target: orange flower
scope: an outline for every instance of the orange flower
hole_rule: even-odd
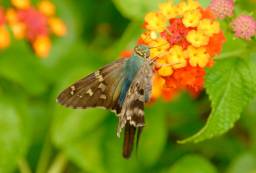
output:
[[[14,6],[19,9],[25,9],[30,7],[30,1],[28,0],[11,0],[13,6]]]
[[[9,34],[7,30],[4,26],[0,26],[0,49],[2,49],[7,48],[10,44],[10,39]]]
[[[152,94],[151,95],[152,99],[160,97],[162,93],[162,90],[165,84],[165,80],[161,77],[157,75],[154,75],[153,80]]]
[[[153,85],[153,89],[152,98],[155,99],[161,96],[168,100],[173,98],[178,92],[185,89],[195,96],[203,89],[205,70],[206,67],[211,67],[214,63],[213,59],[215,55],[220,53],[223,44],[225,40],[225,38],[219,24],[215,19],[215,17],[209,9],[205,9],[195,0],[186,0],[177,4],[169,3],[160,4],[160,10],[153,13],[148,13],[145,18],[145,31],[140,37],[139,42],[149,46],[160,47],[151,51],[151,58],[158,57],[155,64],[155,75]],[[167,45],[162,43],[167,42]]]
[[[64,23],[60,18],[55,17],[50,19],[49,20],[49,26],[52,32],[53,33],[58,36],[64,36],[66,34],[67,30],[67,29]]]
[[[36,38],[32,45],[33,45],[33,47],[35,51],[36,55],[37,55],[42,58],[46,58],[48,55],[51,47],[51,43],[50,39],[46,36],[38,36],[40,37]]]
[[[47,0],[43,0],[39,2],[38,6],[38,10],[42,13],[47,16],[51,16],[55,15],[56,8],[55,7],[55,6],[51,1]]]
[[[213,57],[214,56],[220,54],[221,50],[222,50],[222,46],[223,44],[226,40],[224,36],[224,33],[223,32],[219,32],[219,33],[213,35],[209,40],[209,42],[207,46],[206,45],[206,49],[209,54],[209,55]]]

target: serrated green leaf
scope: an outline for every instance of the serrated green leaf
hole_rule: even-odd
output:
[[[123,15],[128,18],[132,20],[136,20],[140,21],[143,20],[146,13],[152,11],[157,10],[159,3],[164,2],[166,1],[164,0],[126,0],[113,0],[116,6]]]
[[[228,130],[233,127],[235,122],[239,119],[241,113],[244,108],[255,95],[256,83],[256,64],[248,57],[247,59],[237,58],[219,60],[212,69],[208,70],[205,83],[206,89],[212,103],[212,110],[210,115],[205,126],[197,133],[191,137],[187,139],[180,141],[180,143],[193,142],[197,142],[220,135],[224,133]]]
[[[200,156],[194,155],[189,155],[184,157],[175,163],[173,167],[172,166],[168,172],[169,173],[206,173],[217,173],[217,172],[214,166],[208,161],[204,158]]]

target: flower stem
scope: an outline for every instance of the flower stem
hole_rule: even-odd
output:
[[[32,173],[32,172],[27,162],[27,160],[26,160],[23,158],[19,160],[18,163],[18,167],[20,172],[23,173]]]
[[[51,155],[51,150],[52,150],[50,141],[49,137],[46,137],[46,139],[43,147],[42,152],[39,159],[36,171],[36,173],[45,173],[47,169],[48,165]]]
[[[50,167],[50,168],[47,173],[62,173],[65,169],[68,161],[64,153],[59,153],[56,157],[53,163]]]

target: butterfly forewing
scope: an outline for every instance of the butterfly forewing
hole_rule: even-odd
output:
[[[100,107],[104,107],[108,109],[114,110],[119,113],[121,106],[122,105],[118,105],[118,98],[120,93],[121,85],[124,79],[124,66],[127,59],[121,59],[114,62],[89,75],[75,83],[66,89],[59,95],[57,99],[59,103],[67,107],[77,108]]]

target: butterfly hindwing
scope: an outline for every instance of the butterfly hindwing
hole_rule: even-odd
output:
[[[59,95],[57,99],[59,103],[67,107],[78,108],[98,107],[102,107],[120,112],[121,106],[122,105],[118,105],[118,99],[120,92],[121,86],[124,79],[124,71],[123,69],[125,65],[126,59],[121,59],[114,62],[89,75],[75,83],[66,89]]]
[[[141,67],[131,85],[128,91],[121,111],[119,115],[119,122],[117,131],[117,135],[120,135],[122,128],[126,127],[125,128],[124,141],[123,152],[123,156],[128,159],[132,151],[134,141],[134,137],[137,129],[137,142],[138,142],[140,134],[144,125],[144,105],[147,100],[148,102],[148,99],[150,95],[151,90],[151,86],[152,70],[150,65],[146,62],[145,63],[142,67]]]

